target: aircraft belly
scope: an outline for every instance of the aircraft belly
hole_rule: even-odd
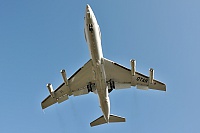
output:
[[[100,99],[100,105],[103,113],[106,120],[108,121],[110,113],[110,102],[108,97],[103,97],[98,99]],[[99,97],[101,97],[100,95]]]
[[[85,27],[86,40],[89,46],[91,58],[92,58],[93,65],[93,69],[95,74],[94,79],[95,77],[95,85],[99,99],[100,104],[104,117],[107,122],[109,121],[110,109],[110,103],[108,95],[108,87],[106,81],[106,76],[104,66],[104,61],[102,49],[101,44],[101,36],[100,29],[95,17],[91,18],[91,15],[94,15],[92,14],[89,15],[86,20]]]
[[[100,48],[99,50],[99,45],[101,45],[98,39],[96,39],[95,35],[91,35],[89,41],[89,45],[91,52],[91,56],[93,57],[91,57],[93,61],[93,63],[97,64],[94,62],[100,62],[100,60],[102,57],[102,52]]]

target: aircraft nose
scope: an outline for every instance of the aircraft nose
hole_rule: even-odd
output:
[[[86,6],[88,9],[90,7],[88,3]]]
[[[86,8],[86,15],[85,15],[87,19],[90,19],[92,15],[91,16],[92,12],[90,7],[87,3]]]
[[[90,13],[90,7],[88,3],[86,6],[86,13]]]

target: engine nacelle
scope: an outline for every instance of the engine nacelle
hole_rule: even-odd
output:
[[[130,62],[131,62],[131,75],[134,76],[135,76],[136,68],[136,61],[132,59]]]
[[[61,72],[65,85],[68,86],[68,81],[65,70],[63,70],[65,69],[61,70]]]
[[[149,70],[149,83],[152,84],[154,79],[154,71],[151,67]]]
[[[52,85],[52,84],[48,83],[47,86],[48,89],[50,94],[54,99],[55,95]]]

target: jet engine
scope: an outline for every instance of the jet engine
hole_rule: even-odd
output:
[[[48,89],[50,94],[54,99],[55,95],[52,85],[52,84],[48,83],[47,86]]]
[[[153,83],[154,75],[154,71],[151,67],[149,70],[149,83],[152,84]]]
[[[134,76],[135,76],[136,68],[136,61],[132,59],[130,62],[131,62],[131,75]]]
[[[65,70],[63,70],[65,69],[61,70],[61,72],[65,85],[68,86],[68,81]]]

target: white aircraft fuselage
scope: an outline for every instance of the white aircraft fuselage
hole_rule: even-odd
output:
[[[95,80],[96,81],[95,85],[99,99],[101,109],[103,113],[105,119],[107,123],[109,122],[110,110],[110,100],[108,96],[108,86],[106,82],[106,76],[104,66],[104,61],[102,49],[101,44],[101,35],[100,28],[98,24],[95,16],[92,10],[88,4],[86,7],[86,11],[84,19],[85,22],[84,27],[85,39],[88,44],[93,65],[93,69]]]

